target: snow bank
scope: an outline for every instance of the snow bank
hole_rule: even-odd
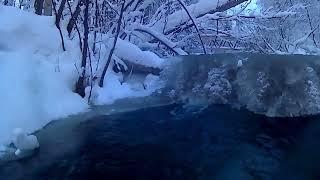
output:
[[[165,60],[161,58],[152,52],[148,51],[143,51],[137,46],[127,41],[118,38],[115,50],[113,56],[113,60],[110,64],[104,80],[104,87],[102,88],[96,85],[91,91],[91,87],[86,87],[86,99],[88,99],[91,92],[90,103],[97,105],[108,105],[113,103],[119,99],[134,97],[143,97],[148,96],[160,89],[163,85],[158,76],[151,75],[146,72],[136,72],[136,67],[126,66],[123,60],[130,62],[135,65],[141,65],[148,68],[157,68],[161,69],[164,65]],[[101,57],[106,60],[113,44],[113,38],[108,37],[104,37],[105,41],[102,42],[105,48],[101,49]],[[125,68],[126,72],[122,73],[116,73],[112,70],[113,66],[119,66],[119,64]],[[103,67],[105,66],[105,61],[100,61],[99,63],[97,72],[93,73],[101,72]],[[92,66],[96,67],[96,63]]]
[[[124,98],[135,97],[143,97],[148,96],[155,92],[164,86],[163,82],[160,81],[158,76],[155,76],[150,74],[145,77],[135,77],[129,82],[125,82],[121,84],[121,80],[123,77],[119,74],[109,71],[106,76],[104,80],[104,85],[103,89],[97,86],[93,88],[92,95],[92,102],[97,105],[113,104],[115,100]],[[87,91],[88,96],[90,89],[88,86]]]
[[[0,90],[0,143],[2,143],[9,139],[12,130],[18,127],[25,129],[29,133],[42,127],[52,120],[80,112],[86,109],[86,102],[83,100],[68,87],[69,85],[67,81],[64,81],[63,73],[56,72],[53,65],[40,59],[38,59],[26,54],[10,53],[0,53],[0,81],[2,84]]]
[[[56,52],[61,52],[61,47],[59,34],[57,30],[54,25],[54,18],[52,17],[38,16],[34,14],[27,12],[19,10],[13,7],[1,6],[0,4],[0,32],[1,36],[0,41],[0,50],[12,51],[21,50],[33,53],[39,53],[47,55]]]
[[[0,6],[0,80],[1,84],[0,89],[0,144],[8,143],[13,130],[16,128],[23,128],[28,134],[41,128],[52,120],[87,110],[86,101],[76,94],[72,92],[72,88],[75,82],[77,75],[73,63],[78,60],[77,54],[68,52],[64,53],[61,49],[60,38],[57,30],[54,25],[52,17],[45,17],[37,16],[31,13],[24,12],[11,7]]]

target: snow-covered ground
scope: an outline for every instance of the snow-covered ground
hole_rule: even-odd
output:
[[[0,6],[0,80],[1,84],[0,89],[0,144],[9,142],[12,132],[16,128],[23,128],[26,132],[30,133],[42,127],[52,120],[56,119],[84,111],[88,108],[86,101],[76,94],[72,92],[72,83],[76,78],[76,72],[73,65],[76,57],[73,57],[71,53],[64,53],[60,46],[59,36],[58,32],[55,28],[53,18],[47,17],[41,17],[9,7]]]
[[[36,130],[41,128],[51,121],[88,110],[89,106],[86,98],[82,98],[77,94],[72,91],[78,77],[78,73],[75,64],[79,67],[80,53],[78,42],[65,38],[66,52],[62,50],[59,33],[54,24],[54,17],[50,17],[38,16],[32,13],[22,11],[12,7],[0,6],[0,80],[1,84],[0,89],[0,144],[9,144],[14,128],[21,128],[28,133],[32,133]],[[141,81],[141,87],[135,83],[125,82],[121,84],[119,80],[121,74],[114,73],[110,68],[105,79],[105,88],[93,87],[93,104],[109,104],[120,98],[146,96],[150,94],[160,87],[157,76],[149,75]],[[124,49],[137,51],[139,53],[131,55],[136,63],[141,64],[145,63],[143,57],[149,57],[154,60],[150,65],[151,67],[160,66],[162,59],[151,53],[142,51],[120,41],[120,45],[116,50],[116,56],[121,54],[127,58],[131,57],[126,55]],[[102,64],[106,62],[101,61]]]

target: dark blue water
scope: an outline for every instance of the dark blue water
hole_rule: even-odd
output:
[[[116,180],[120,179],[141,180],[163,180],[167,179],[182,180],[242,179],[246,180],[253,179],[320,179],[319,153],[320,147],[320,128],[317,121],[317,117],[271,119],[261,115],[256,115],[244,110],[238,110],[225,106],[211,106],[201,111],[197,109],[186,109],[179,105],[175,104],[106,116],[99,116],[83,122],[69,130],[68,134],[63,133],[59,134],[59,125],[52,124],[42,131],[54,131],[59,141],[52,140],[40,135],[39,139],[41,147],[34,156],[26,159],[4,163],[0,165],[0,179],[10,180],[15,179],[60,179],[105,179]]]

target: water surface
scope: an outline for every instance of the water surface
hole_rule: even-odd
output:
[[[110,179],[114,180],[121,179],[135,179],[139,180],[162,179],[179,179],[183,180],[194,179],[204,180],[219,179],[242,179],[246,180],[255,179],[319,179],[319,167],[320,127],[316,117],[300,118],[270,118],[260,115],[256,115],[245,110],[233,109],[227,106],[210,106],[200,111],[198,108],[184,108],[179,103],[157,107],[146,108],[130,112],[125,112],[108,115],[89,116],[80,123],[71,125],[62,121],[51,124],[37,133],[41,146],[37,153],[30,158],[2,163],[0,167],[0,179]]]

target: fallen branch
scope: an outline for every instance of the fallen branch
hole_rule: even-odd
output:
[[[150,35],[157,40],[163,44],[178,55],[188,55],[188,53],[187,53],[180,48],[177,48],[175,43],[168,39],[162,34],[153,30],[152,29],[145,26],[140,26],[133,29],[136,31],[146,33]]]

